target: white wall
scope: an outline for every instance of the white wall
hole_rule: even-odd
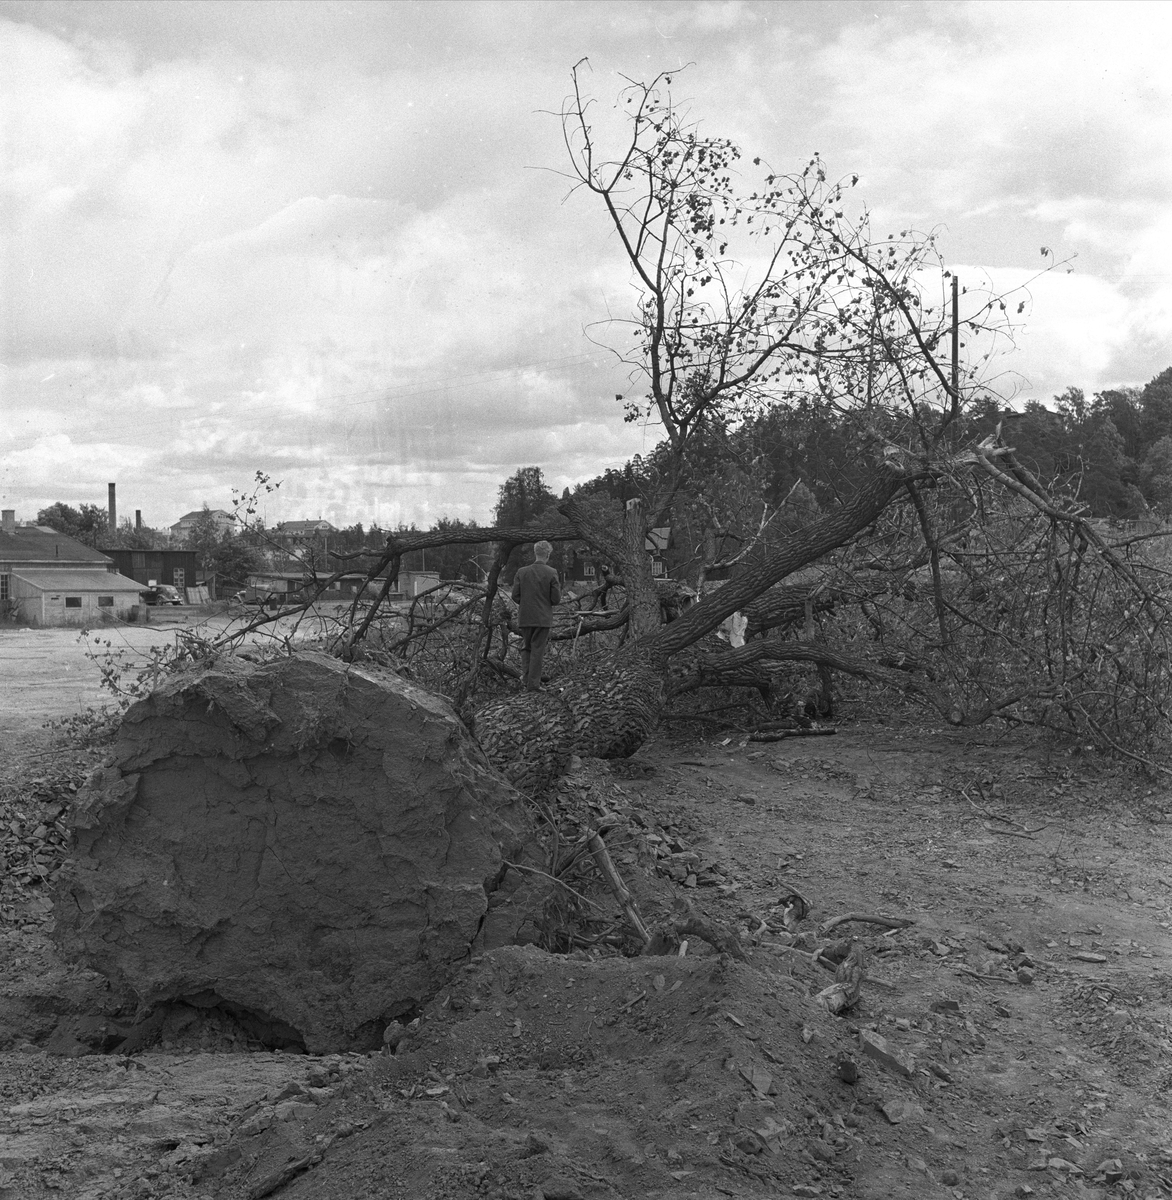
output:
[[[12,597],[17,603],[22,619],[34,625],[69,626],[87,626],[113,619],[125,620],[129,618],[131,608],[140,601],[136,592],[53,592],[43,591],[14,577],[11,582]],[[80,606],[66,606],[66,596],[80,600]],[[112,597],[113,605],[101,605],[98,600],[103,597]]]

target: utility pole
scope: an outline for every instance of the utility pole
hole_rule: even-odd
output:
[[[959,404],[959,280],[957,275],[953,274],[952,279],[952,330],[951,353],[951,388],[954,402]]]

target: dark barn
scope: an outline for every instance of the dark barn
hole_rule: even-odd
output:
[[[101,549],[101,553],[112,559],[118,572],[144,585],[152,583],[170,585],[182,589],[196,586],[196,552],[191,550],[148,550],[111,548]]]

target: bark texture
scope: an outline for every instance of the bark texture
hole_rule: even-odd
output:
[[[617,656],[588,673],[573,678],[560,692],[547,691],[494,698],[469,715],[469,724],[488,758],[515,787],[532,796],[539,793],[566,771],[571,754],[602,758],[629,757],[647,738],[654,726],[664,699],[663,674],[636,653]]]

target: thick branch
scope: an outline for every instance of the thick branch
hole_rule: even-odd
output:
[[[741,610],[780,580],[831,552],[874,521],[909,478],[895,463],[881,462],[848,502],[836,511],[793,533],[782,547],[762,562],[739,573],[677,621],[645,640],[644,646],[654,659],[665,660],[715,629],[731,614]]]

